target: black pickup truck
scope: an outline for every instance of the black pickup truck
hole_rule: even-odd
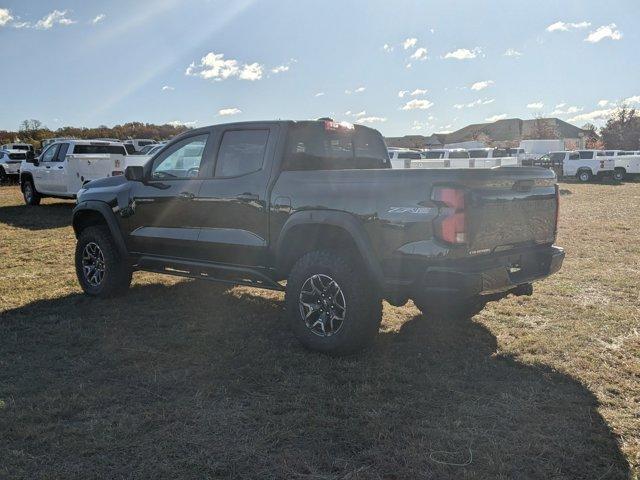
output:
[[[488,302],[510,294],[531,294],[531,283],[559,270],[565,253],[555,245],[559,200],[554,173],[541,168],[447,169],[392,169],[381,133],[369,128],[328,121],[278,121],[225,124],[192,130],[174,139],[143,166],[127,167],[125,175],[92,181],[80,191],[72,222],[77,237],[76,270],[82,289],[91,296],[110,296],[127,290],[135,269],[286,291],[285,306],[294,333],[306,347],[330,353],[349,353],[365,346],[379,330],[382,298],[397,306],[411,299],[425,315],[472,315]]]

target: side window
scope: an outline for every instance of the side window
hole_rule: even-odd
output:
[[[579,160],[580,158],[580,154],[578,153],[571,153],[569,156],[569,160]]]
[[[590,151],[582,151],[580,152],[579,153],[580,159],[593,159],[594,157],[594,152]]]
[[[65,161],[66,156],[68,151],[69,145],[68,143],[64,143],[60,145],[58,153],[56,157],[55,161],[61,162]]]
[[[50,146],[42,155],[41,160],[43,162],[51,162],[56,156],[56,155],[58,148],[58,144]]]
[[[222,139],[219,150],[215,170],[215,177],[235,177],[258,171],[262,168],[268,140],[269,136],[269,130],[265,129],[259,130],[230,130],[225,132]]]
[[[157,180],[162,180],[185,179],[197,177],[199,175],[199,171],[208,135],[198,135],[184,140],[155,160],[151,172],[151,178]]]

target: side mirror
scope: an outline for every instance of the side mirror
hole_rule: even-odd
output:
[[[35,155],[33,151],[27,151],[26,154],[26,161],[29,163],[35,163]]]
[[[141,166],[130,166],[125,168],[125,178],[130,181],[143,182],[144,180],[144,168]]]

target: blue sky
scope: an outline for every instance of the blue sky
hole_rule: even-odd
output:
[[[134,120],[157,123],[180,122],[199,126],[229,121],[283,118],[302,119],[327,116],[375,126],[386,135],[419,134],[456,130],[470,123],[509,117],[532,118],[537,114],[556,116],[579,125],[592,121],[598,125],[615,104],[623,100],[640,108],[640,1],[464,1],[232,0],[110,0],[97,1],[79,0],[0,0],[0,61],[2,65],[0,129],[15,129],[24,118],[37,118],[51,128],[68,125],[83,126],[112,125]]]

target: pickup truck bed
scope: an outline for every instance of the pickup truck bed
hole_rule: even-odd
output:
[[[79,281],[87,294],[99,296],[113,295],[130,281],[130,271],[138,269],[285,290],[288,315],[294,332],[306,347],[333,353],[348,353],[367,344],[379,326],[382,298],[398,306],[410,299],[427,315],[472,314],[477,306],[510,293],[531,294],[531,283],[559,270],[565,253],[555,245],[559,201],[554,172],[540,168],[499,167],[491,169],[392,169],[381,134],[369,128],[346,126],[329,121],[232,123],[195,130],[174,139],[146,165],[126,168],[125,176],[92,181],[80,191],[73,224],[78,238],[76,265]],[[96,263],[104,270],[97,282]]]

